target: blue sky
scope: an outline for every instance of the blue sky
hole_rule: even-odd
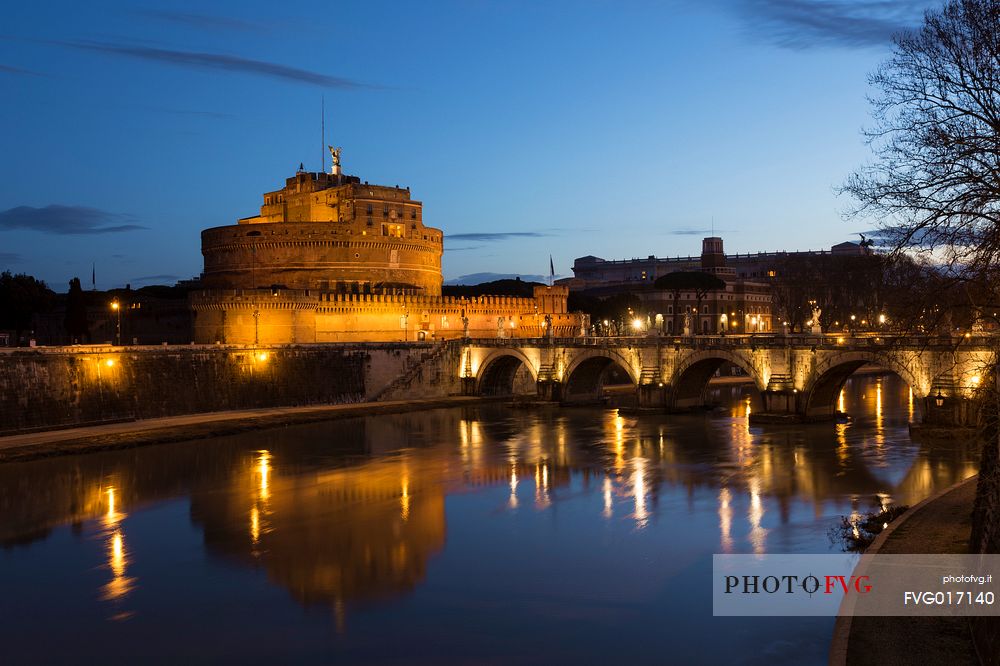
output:
[[[257,212],[263,192],[278,188],[300,163],[318,171],[321,157],[320,104],[325,97],[327,142],[343,147],[344,170],[374,183],[407,185],[424,206],[425,223],[445,230],[445,279],[477,273],[547,274],[550,253],[559,275],[570,275],[574,257],[592,254],[610,259],[696,254],[713,223],[729,252],[827,248],[873,226],[871,221],[841,218],[850,202],[834,192],[849,172],[870,157],[860,132],[869,122],[867,75],[890,53],[889,33],[917,24],[929,2],[771,0],[718,0],[696,3],[643,0],[452,0],[295,3],[231,2],[98,2],[7,3],[0,28],[0,268],[37,275],[61,292],[73,275],[89,286],[92,262],[97,264],[97,288],[172,282],[201,272],[200,231]]]

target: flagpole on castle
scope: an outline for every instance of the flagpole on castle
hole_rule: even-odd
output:
[[[554,266],[552,256],[550,253],[550,266],[549,287],[553,286],[554,282]]]

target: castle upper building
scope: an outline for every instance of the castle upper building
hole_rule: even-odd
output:
[[[427,340],[464,337],[506,337],[575,336],[587,329],[585,316],[567,312],[568,289],[560,286],[536,287],[533,298],[486,296],[471,298],[441,296],[443,232],[423,224],[422,203],[412,199],[408,188],[373,185],[340,172],[340,149],[331,149],[334,163],[330,173],[311,173],[301,169],[281,189],[265,193],[259,215],[238,220],[237,224],[211,228],[202,232],[203,273],[201,279],[204,290],[191,293],[195,339],[198,343],[287,343]]]
[[[204,262],[203,284],[206,288],[247,289],[275,286],[281,288],[319,290],[336,293],[403,294],[440,295],[442,283],[441,262],[443,247],[442,231],[423,225],[422,203],[412,199],[408,188],[372,185],[340,172],[339,151],[334,151],[334,165],[331,173],[308,172],[300,169],[281,189],[265,193],[259,215],[238,220],[237,224],[207,229],[201,233]]]

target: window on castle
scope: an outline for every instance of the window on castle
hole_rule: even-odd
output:
[[[372,214],[373,216],[373,206],[370,202],[367,206],[367,215],[371,216]]]
[[[391,237],[402,238],[404,233],[403,226],[398,224],[382,224],[382,235]]]
[[[388,217],[389,215],[389,208],[387,204],[383,206],[383,217]]]
[[[414,219],[414,221],[417,217],[417,212],[415,208],[411,210],[411,219]]]

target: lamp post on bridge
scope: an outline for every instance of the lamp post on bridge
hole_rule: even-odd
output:
[[[121,346],[121,306],[118,300],[116,300],[111,303],[111,307],[116,315],[116,330],[115,343],[117,346]]]

